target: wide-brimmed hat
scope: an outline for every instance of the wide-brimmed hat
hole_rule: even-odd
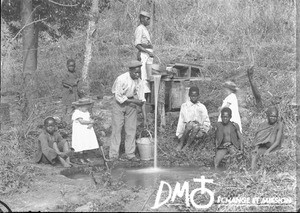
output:
[[[151,18],[150,15],[150,13],[145,11],[141,11],[140,14],[140,15],[144,15],[143,16]]]
[[[136,60],[131,60],[133,61],[128,62],[127,66],[130,68],[134,68],[142,66],[142,63],[140,61]]]
[[[89,105],[94,103],[94,101],[89,98],[82,98],[77,101],[72,103],[72,105],[76,106],[80,106]]]
[[[227,82],[223,83],[223,87],[227,88],[233,91],[235,91],[239,90],[239,89],[235,83],[231,81],[225,81]]]

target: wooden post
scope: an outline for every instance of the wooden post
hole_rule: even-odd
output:
[[[297,119],[299,122],[300,110],[300,70],[299,72],[300,64],[300,4],[300,0],[296,0],[296,93],[297,115]],[[299,171],[300,159],[300,126],[298,121],[298,125],[296,125],[296,155],[297,169],[297,183],[298,187],[296,189],[296,198],[297,196],[296,205],[297,210],[300,206],[300,202],[299,198],[300,194],[299,186],[300,182],[300,175]]]
[[[159,131],[164,133],[166,125],[165,110],[165,83],[166,83],[162,78],[160,82],[160,87],[158,97],[158,114],[160,117],[160,124]]]
[[[155,23],[155,0],[152,0],[151,5],[151,10],[152,16],[150,20],[151,22],[151,31],[153,35],[154,33],[155,25],[154,27]]]
[[[300,4],[299,0],[297,0],[296,3],[296,12],[297,10],[296,19],[296,80],[296,101],[298,106],[300,106],[300,71],[299,72],[300,64]]]

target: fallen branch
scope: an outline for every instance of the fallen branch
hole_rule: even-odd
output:
[[[249,81],[253,94],[254,97],[256,101],[256,105],[259,110],[262,110],[263,109],[263,105],[262,101],[261,96],[255,83],[253,80],[254,70],[254,66],[252,66],[247,69],[247,73]]]
[[[153,190],[151,194],[150,194],[145,202],[142,207],[141,211],[143,211],[144,208],[147,203],[152,195],[156,190]]]

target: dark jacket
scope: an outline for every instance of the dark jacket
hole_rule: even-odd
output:
[[[232,124],[234,123],[230,121],[228,124],[229,125],[231,129],[230,128],[230,133],[231,143],[238,149],[242,148],[241,147],[241,138],[238,137],[238,135],[237,131],[240,131],[238,124],[237,127],[239,128],[237,128]],[[223,131],[224,129],[224,124],[223,126],[222,122],[218,122],[217,125],[217,129],[215,135],[216,133],[216,148],[218,148],[222,143],[224,135]]]

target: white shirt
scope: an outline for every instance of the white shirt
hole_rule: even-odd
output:
[[[141,24],[136,28],[135,33],[135,40],[134,44],[135,46],[139,44],[145,44],[149,45],[151,44],[150,35],[147,29],[144,25]]]
[[[230,120],[238,124],[240,128],[240,132],[242,133],[242,129],[241,120],[238,108],[238,102],[237,97],[235,93],[232,93],[226,97],[223,101],[222,108],[226,106],[228,103],[230,110],[231,108],[232,114],[232,118]],[[221,122],[221,113],[218,118],[218,122]]]
[[[189,100],[181,105],[180,113],[177,128],[176,135],[178,138],[182,137],[182,136],[184,132],[186,123],[190,121],[197,121],[203,126],[203,130],[207,133],[210,128],[211,123],[210,122],[207,110],[205,106],[206,105],[204,105],[198,101],[198,102],[194,104]]]
[[[84,125],[80,123],[78,119],[81,118],[86,121],[90,121],[90,115],[89,111],[85,112],[80,111],[82,110],[76,109],[72,115],[72,122],[73,120],[72,127],[72,148],[74,148],[75,152],[78,152],[86,150],[98,149],[99,147],[98,141],[93,127],[89,128],[88,129],[88,125]]]
[[[131,97],[138,99],[142,101],[146,101],[144,96],[144,92],[143,85],[141,79],[138,79],[134,80],[130,77],[130,73],[128,72],[125,73],[118,76],[114,83],[112,87],[112,93],[114,93],[115,97],[118,102],[122,104],[124,102],[129,98],[133,98]]]

